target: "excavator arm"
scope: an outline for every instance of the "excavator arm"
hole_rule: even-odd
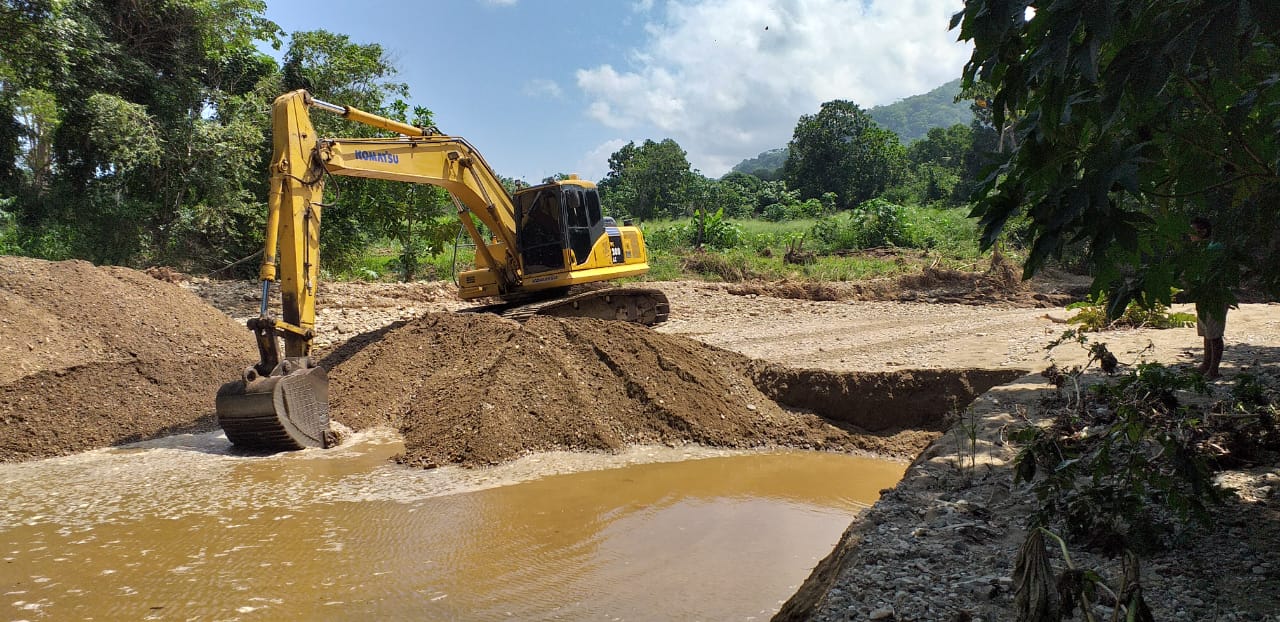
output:
[[[314,99],[303,89],[277,97],[272,108],[273,153],[270,165],[267,225],[259,274],[262,284],[260,314],[248,322],[259,351],[259,362],[245,370],[241,379],[222,385],[215,401],[219,424],[234,444],[255,448],[290,449],[325,445],[328,422],[326,371],[311,360],[319,259],[319,239],[325,174],[438,185],[453,195],[463,222],[477,247],[477,262],[496,273],[499,291],[510,291],[519,282],[513,202],[483,157],[462,138],[447,136],[345,106],[340,106]],[[343,116],[349,120],[400,134],[397,138],[320,139],[309,117],[312,107]],[[281,318],[271,316],[268,301],[272,282],[278,282],[281,295]],[[486,240],[465,212],[473,213],[497,238]]]
[[[329,423],[326,371],[310,358],[314,333],[323,191],[326,175],[359,177],[439,186],[448,191],[476,248],[476,269],[467,273],[464,297],[520,295],[643,273],[649,269],[639,229],[605,225],[593,185],[576,179],[532,188],[526,199],[535,203],[549,196],[547,188],[554,186],[567,202],[542,204],[560,209],[561,245],[539,256],[539,275],[524,283],[516,205],[484,158],[464,139],[314,99],[303,89],[277,97],[272,110],[273,149],[268,198],[268,218],[260,276],[262,283],[260,315],[248,322],[259,351],[259,362],[245,370],[240,379],[222,385],[216,399],[218,422],[233,443],[246,447],[281,450],[326,446]],[[570,298],[537,312],[625,319],[651,324],[666,318],[666,299],[659,291],[619,290],[608,295]],[[356,122],[398,134],[390,138],[319,138],[311,121],[310,108],[317,108]],[[282,303],[281,318],[271,316],[268,301],[271,282],[279,282]],[[492,236],[483,235],[470,216],[482,222]],[[563,191],[561,184],[577,190]]]
[[[274,149],[271,167],[267,229],[260,277],[265,286],[276,279],[277,246],[283,319],[274,324],[285,336],[285,357],[307,355],[314,323],[319,234],[325,174],[435,185],[444,188],[456,199],[460,217],[467,211],[477,217],[498,240],[485,240],[469,218],[462,218],[484,266],[497,271],[502,293],[518,285],[514,207],[508,194],[481,155],[463,138],[444,135],[348,107],[315,100],[303,89],[279,96],[272,106]],[[309,117],[311,107],[338,114],[349,120],[400,134],[397,138],[319,139]]]

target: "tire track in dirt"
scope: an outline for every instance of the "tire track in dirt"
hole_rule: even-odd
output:
[[[670,287],[660,284],[672,300],[673,321],[656,330],[687,336],[755,358],[798,367],[817,367],[834,371],[879,371],[887,368],[918,369],[1016,368],[1029,369],[1046,364],[1043,346],[1061,333],[1062,326],[1044,318],[1045,309],[986,307],[951,304],[834,301],[824,302],[736,296],[720,290],[681,284]]]

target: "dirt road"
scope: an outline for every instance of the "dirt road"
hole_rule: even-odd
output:
[[[1081,347],[1069,343],[1048,352],[1044,348],[1071,326],[1064,321],[1072,314],[1061,307],[1027,307],[1028,298],[1014,302],[995,300],[986,305],[894,300],[811,300],[732,292],[744,289],[739,285],[686,281],[646,283],[665,292],[671,301],[671,318],[656,331],[690,338],[753,358],[799,368],[817,368],[833,371],[891,371],[897,369],[1020,369],[1037,372],[1053,361],[1061,365],[1083,364],[1088,358]],[[323,283],[319,304],[317,344],[322,348],[399,320],[407,320],[432,311],[455,311],[469,305],[455,297],[447,285],[436,283],[396,284],[392,283]],[[1136,363],[1144,357],[1169,363],[1190,362],[1201,346],[1193,328],[1165,330],[1142,329],[1110,331],[1090,337],[1095,341],[1105,341],[1122,362]],[[1248,364],[1280,333],[1280,305],[1249,304],[1229,314],[1227,363]],[[193,280],[182,284],[237,320],[257,313],[257,286],[249,282]]]
[[[1073,313],[1061,308],[1022,308],[999,304],[983,306],[913,302],[813,301],[734,295],[722,284],[676,282],[655,284],[671,298],[671,320],[656,330],[691,337],[750,357],[802,368],[820,368],[833,371],[883,371],[897,369],[961,369],[965,368],[1042,370],[1052,361],[1061,366],[1084,364],[1088,358],[1086,350],[1071,342],[1046,352],[1045,347],[1073,326],[1064,322]],[[1147,329],[1119,330],[1090,334],[1090,342],[1105,342],[1122,363],[1137,363],[1144,359],[1169,364],[1196,363],[1201,345],[1193,327],[1163,330]],[[1275,360],[1275,347],[1280,346],[1280,304],[1247,304],[1229,314],[1227,366],[1249,365],[1256,359]],[[1190,305],[1178,305],[1175,310],[1191,311]]]

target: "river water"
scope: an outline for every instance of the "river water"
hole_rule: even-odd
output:
[[[222,434],[182,435],[142,444],[29,463],[0,465],[0,620],[530,620],[769,619],[832,547],[852,518],[902,477],[904,464],[845,455],[813,452],[746,453],[702,449],[636,448],[620,455],[554,453],[531,456],[501,467],[471,470],[450,467],[426,471],[401,467],[388,460],[403,448],[392,433],[361,434],[341,448],[259,456],[234,454]]]

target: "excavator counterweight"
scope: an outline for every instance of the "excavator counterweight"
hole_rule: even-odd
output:
[[[574,177],[521,189],[511,196],[479,152],[463,138],[441,134],[434,128],[419,128],[352,108],[316,100],[303,90],[278,96],[272,108],[273,151],[268,198],[268,218],[260,275],[262,294],[259,317],[250,320],[261,359],[236,380],[222,385],[216,397],[217,421],[233,444],[255,449],[286,450],[326,446],[330,440],[327,373],[311,359],[318,282],[319,238],[325,175],[360,177],[439,186],[448,192],[476,249],[475,269],[458,274],[459,296],[465,299],[495,297],[505,301],[493,309],[521,321],[532,315],[595,317],[652,325],[667,320],[668,302],[662,291],[640,288],[602,288],[568,297],[559,294],[580,286],[647,273],[647,252],[641,231],[627,222],[620,226],[604,215],[595,184]],[[398,134],[390,138],[319,138],[309,118],[310,107],[333,113],[355,122]],[[278,283],[282,306],[280,319],[270,315],[268,301],[272,283]]]

